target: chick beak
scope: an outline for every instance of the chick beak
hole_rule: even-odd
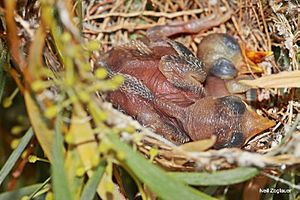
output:
[[[240,67],[239,73],[241,74],[258,73],[262,73],[263,71],[263,70],[259,65],[258,67],[258,63],[260,63],[267,57],[273,54],[273,52],[271,51],[252,51],[248,48],[242,45],[241,46],[242,54],[244,58],[242,63],[240,64],[239,69]]]
[[[244,124],[243,122],[244,128],[244,132],[247,139],[246,139],[247,141],[254,136],[263,131],[275,125],[276,124],[275,122],[268,119],[259,115],[250,108],[250,106],[246,105],[247,109],[247,112],[244,113],[243,118]]]

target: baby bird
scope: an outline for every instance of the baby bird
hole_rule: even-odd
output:
[[[194,104],[184,107],[179,106],[163,99],[159,99],[144,85],[133,77],[127,76],[125,81],[126,83],[123,89],[126,92],[132,93],[146,100],[149,104],[153,104],[153,108],[159,110],[169,117],[176,119],[178,127],[180,127],[184,133],[186,133],[192,141],[210,138],[211,136],[215,135],[217,139],[214,148],[218,149],[228,147],[241,147],[250,137],[276,124],[275,123],[265,118],[260,116],[244,103],[240,98],[235,96],[215,97],[205,97],[197,100]]]
[[[253,111],[238,97],[230,96],[224,81],[232,79],[237,75],[240,66],[243,62],[243,58],[239,44],[234,38],[226,34],[212,34],[203,39],[199,46],[197,57],[181,43],[169,39],[166,37],[181,32],[195,32],[202,28],[205,29],[227,20],[231,16],[227,14],[219,18],[205,19],[174,25],[159,26],[148,30],[147,37],[142,40],[131,41],[127,44],[115,47],[104,55],[96,63],[95,67],[105,67],[111,76],[118,74],[125,76],[125,82],[119,89],[108,93],[107,98],[114,106],[136,119],[144,125],[152,128],[154,132],[177,144],[181,144],[189,141],[209,138],[213,135],[218,136],[214,148],[235,147],[241,147],[248,138],[272,126],[273,122],[260,116]]]

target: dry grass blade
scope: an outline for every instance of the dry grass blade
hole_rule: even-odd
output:
[[[214,136],[208,139],[201,140],[187,143],[180,146],[179,148],[185,151],[192,152],[199,152],[204,151],[208,149],[212,148],[212,147],[215,143],[217,138],[215,137],[217,136]]]
[[[30,121],[31,119],[32,126],[35,132],[36,137],[37,137],[42,148],[45,154],[50,161],[54,160],[53,159],[53,154],[52,150],[54,141],[53,138],[54,135],[52,130],[47,127],[47,123],[45,123],[45,119],[40,112],[39,108],[31,95],[29,91],[25,91],[24,95],[25,101],[28,110]]]
[[[289,72],[284,71],[277,74],[273,74],[268,76],[261,77],[254,80],[244,80],[238,81],[242,84],[245,84],[254,88],[287,88],[285,87],[292,88],[296,87],[299,88],[300,86],[300,71],[287,71]]]
[[[10,47],[10,52],[12,57],[18,64],[21,71],[23,71],[25,68],[25,61],[23,55],[20,50],[20,43],[21,45],[20,39],[17,35],[18,32],[16,24],[14,18],[14,11],[16,6],[16,2],[14,1],[5,0],[6,6],[6,12],[5,16],[6,20],[8,37],[9,41],[8,40]]]
[[[0,174],[0,185],[1,185],[6,177],[10,172],[23,152],[26,146],[27,146],[31,139],[33,135],[33,132],[31,128],[27,131],[27,132],[23,137],[19,145],[18,146],[10,156],[2,168],[1,167]]]
[[[120,12],[103,14],[99,15],[95,15],[87,17],[86,17],[85,21],[91,20],[94,19],[104,18],[116,16],[129,18],[130,17],[146,16],[159,17],[173,18],[186,15],[198,14],[203,12],[203,9],[195,9],[197,10],[192,10],[184,11],[173,13],[156,12],[150,11],[144,11],[128,13],[124,13]]]

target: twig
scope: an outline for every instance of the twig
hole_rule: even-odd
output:
[[[285,146],[288,139],[290,139],[292,135],[295,131],[296,130],[298,125],[299,125],[300,119],[300,114],[298,114],[295,121],[293,125],[290,129],[286,134],[286,135],[281,142],[280,145],[276,146],[278,147],[272,151],[266,154],[270,156],[275,155],[281,152],[283,146]]]
[[[147,16],[159,17],[174,18],[181,16],[187,15],[198,14],[199,14],[205,11],[204,9],[194,9],[196,10],[191,10],[181,11],[173,13],[158,12],[150,11],[142,11],[129,13],[117,12],[105,13],[107,14],[94,15],[86,17],[84,20],[85,21],[96,19],[106,18],[109,17],[113,17],[115,16],[128,18],[132,17]]]
[[[137,30],[144,30],[148,29],[157,25],[164,25],[162,24],[142,24],[138,25],[135,23],[121,23],[115,26],[103,28],[99,28],[91,25],[92,24],[84,24],[84,28],[86,29],[82,31],[85,33],[90,33],[91,31],[97,33],[101,32],[102,33],[110,33],[115,32],[119,30],[126,30],[130,31]]]
[[[271,42],[269,33],[265,18],[263,10],[261,1],[258,1],[258,5],[260,13],[262,17],[261,16],[263,23],[264,27],[266,36],[267,38],[267,45],[268,49],[266,50],[271,50]]]
[[[300,185],[297,185],[290,182],[281,178],[265,172],[263,171],[262,170],[261,174],[265,175],[265,176],[270,178],[274,180],[282,183],[285,184],[294,189],[300,190]]]

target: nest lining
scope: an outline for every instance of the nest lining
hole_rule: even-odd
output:
[[[275,55],[268,57],[261,65],[264,70],[261,76],[273,74],[283,70],[298,70],[298,64],[295,58],[296,52],[295,47],[288,46],[287,41],[298,38],[293,33],[297,24],[291,15],[293,7],[290,2],[281,6],[272,1],[268,4],[263,4],[259,1],[246,1],[238,2],[233,0],[227,1],[205,1],[201,3],[197,1],[176,1],[168,0],[163,4],[158,1],[143,1],[139,3],[128,1],[124,7],[121,0],[116,3],[109,1],[101,2],[91,1],[85,1],[84,8],[85,13],[84,20],[84,37],[89,40],[94,39],[101,41],[103,51],[108,51],[112,46],[125,43],[132,39],[145,36],[145,31],[151,27],[177,21],[187,21],[220,12],[234,11],[231,19],[225,23],[206,31],[193,35],[182,35],[174,39],[183,43],[195,53],[197,52],[197,47],[203,37],[212,33],[228,33],[238,39],[241,44],[252,50],[259,51],[270,51],[278,46],[287,52],[291,64],[287,66],[280,63],[280,56],[275,63]],[[292,87],[284,89],[260,89],[257,98],[261,100],[257,105],[257,112],[276,121],[277,125],[270,131],[266,131],[252,139],[244,146],[244,150],[239,149],[231,150],[213,150],[198,153],[184,152],[159,137],[153,137],[153,134],[145,134],[142,141],[136,144],[137,148],[149,158],[151,149],[157,148],[158,152],[153,161],[170,170],[193,171],[197,170],[229,168],[235,165],[254,165],[259,167],[270,166],[277,166],[281,164],[299,163],[296,153],[297,145],[289,150],[290,154],[268,156],[268,152],[279,145],[288,131],[286,130],[294,122],[299,111],[299,102],[295,97],[288,96],[295,91]],[[274,99],[288,94],[285,102],[276,104]],[[296,144],[298,140],[298,133],[289,139],[289,144]],[[254,78],[259,76],[253,73]],[[230,155],[229,158],[223,155]],[[253,153],[243,151],[248,150]]]

